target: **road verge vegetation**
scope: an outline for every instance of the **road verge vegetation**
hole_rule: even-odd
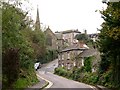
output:
[[[25,35],[26,34],[22,32],[24,31],[28,31],[28,33],[33,30],[32,29],[30,26],[30,21],[26,18],[27,12],[23,11],[20,6],[21,4],[21,2],[20,1],[12,0],[9,2],[3,2],[2,8],[0,8],[2,11],[2,47],[2,83],[2,89],[5,90],[11,89],[13,90],[17,88],[25,88],[38,82],[37,78],[35,73],[34,66],[35,53],[33,47],[32,49],[32,45],[31,41],[29,41],[27,37],[30,37],[29,34]],[[13,2],[15,3],[13,4],[9,4],[12,3]]]
[[[41,30],[37,30],[37,28],[34,28],[34,24],[32,19],[27,17],[28,12],[24,11],[21,6],[22,5],[22,1],[11,0],[8,2],[3,2],[3,4],[2,8],[0,8],[2,11],[2,52],[2,67],[3,71],[2,80],[2,88],[6,90],[10,89],[9,88],[14,90],[16,88],[25,88],[34,84],[38,82],[38,80],[35,72],[34,65],[35,62],[41,62],[41,64],[49,62],[55,59],[57,56],[56,52],[58,51],[51,50],[47,50],[46,47],[46,41],[44,32],[40,29]]]
[[[105,73],[100,75],[97,70],[97,72],[92,72],[91,67],[91,63],[90,65],[91,58],[86,58],[85,62],[83,63],[86,63],[84,67],[83,65],[81,68],[74,67],[73,69],[69,70],[68,71],[65,67],[61,67],[55,68],[54,74],[56,74],[60,76],[66,77],[66,78],[80,82],[81,82],[92,85],[97,86],[95,85],[100,85],[104,86],[108,88],[115,88],[112,84],[110,80],[112,79],[110,79],[111,77],[111,71],[109,71]],[[89,61],[86,61],[87,60]]]

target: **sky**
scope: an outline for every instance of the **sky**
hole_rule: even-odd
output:
[[[41,27],[49,26],[53,32],[58,31],[71,30],[71,29],[75,30],[77,29],[82,32],[85,30],[87,30],[87,33],[97,33],[97,28],[100,29],[101,27],[100,25],[102,24],[103,20],[101,17],[101,13],[100,15],[99,11],[95,12],[97,10],[101,10],[106,8],[106,5],[102,3],[102,0],[28,0],[29,2],[29,4],[26,4],[24,5],[32,9],[29,10],[29,15],[34,21],[35,23],[37,11],[37,5],[39,10],[39,14],[41,25]]]

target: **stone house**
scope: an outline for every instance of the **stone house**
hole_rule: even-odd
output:
[[[77,56],[85,50],[89,49],[89,48],[84,46],[86,45],[82,43],[78,43],[73,45],[72,45],[60,51],[58,55],[58,67],[65,67],[67,69],[72,69],[74,66],[79,67],[83,66],[84,65],[82,57],[81,60],[78,60]]]
[[[74,44],[75,43],[76,43],[75,35],[76,37],[76,35],[81,33],[82,32],[78,31],[78,28],[77,30],[67,30],[62,32],[63,38],[68,45],[69,46]]]
[[[64,48],[64,39],[61,37],[63,36],[62,33],[59,32],[59,33],[56,32],[55,34],[57,38],[56,45],[57,43],[57,50],[60,51]]]
[[[98,65],[99,66],[98,62],[100,61],[100,53],[95,49],[87,49],[85,50],[77,56],[78,62],[79,60],[83,60],[83,64],[84,63],[84,58],[87,57],[94,56],[94,57],[91,62],[92,66],[92,72],[96,72],[97,70]],[[85,65],[83,65],[83,66],[84,66]]]
[[[76,43],[77,41],[75,38],[76,35],[81,33],[82,32],[78,31],[78,29],[76,30],[68,30],[60,32],[54,32],[58,35],[61,35],[61,39],[64,40],[64,46],[67,46],[65,47],[70,46]]]

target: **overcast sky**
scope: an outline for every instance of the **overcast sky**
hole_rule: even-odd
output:
[[[88,33],[96,33],[98,27],[99,29],[101,28],[100,25],[102,24],[103,20],[101,17],[101,14],[98,12],[94,12],[97,10],[101,10],[107,6],[101,2],[103,1],[101,0],[28,0],[29,2],[29,7],[33,8],[32,9],[30,12],[30,15],[34,21],[36,18],[36,14],[37,6],[38,4],[40,18],[40,22],[43,23],[44,27],[46,24],[46,26],[50,25],[49,26],[53,32],[57,31],[61,31],[73,29],[77,29],[82,32],[83,32],[84,29],[86,29]]]

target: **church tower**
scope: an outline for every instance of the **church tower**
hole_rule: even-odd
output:
[[[40,30],[41,29],[40,24],[39,12],[38,5],[37,8],[37,13],[35,25],[35,30]]]

